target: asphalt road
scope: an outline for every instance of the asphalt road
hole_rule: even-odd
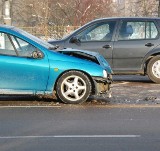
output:
[[[112,97],[109,103],[112,104],[112,103],[119,104],[160,104],[160,84],[153,83],[147,76],[129,75],[125,75],[121,76],[113,76],[114,82],[112,85]]]
[[[19,97],[15,96],[10,97],[0,96],[0,151],[76,151],[151,151],[160,151],[160,85],[152,83],[147,77],[139,76],[125,76],[114,76],[114,82],[112,85],[112,98],[108,99],[104,97],[92,97],[85,103],[81,105],[67,105],[56,101],[58,100],[53,99],[22,96]]]
[[[117,107],[113,105],[112,107],[103,106],[99,107],[79,106],[71,106],[67,106],[59,107],[40,107],[29,108],[23,107],[0,107],[0,151],[76,151],[144,151],[160,151],[160,106],[152,107],[139,106],[135,107]]]

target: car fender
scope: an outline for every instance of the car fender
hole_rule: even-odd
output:
[[[100,66],[96,64],[92,63],[94,64],[86,64],[75,62],[70,62],[55,60],[49,60],[50,66],[50,70],[48,82],[47,89],[47,91],[51,91],[55,89],[54,88],[56,84],[57,79],[64,73],[68,71],[75,70],[80,71],[87,74],[88,75],[90,75],[90,77],[95,76],[99,77],[103,77],[103,71],[104,69]],[[66,69],[66,65],[67,63],[67,67]],[[56,67],[60,66],[59,67],[59,68]]]

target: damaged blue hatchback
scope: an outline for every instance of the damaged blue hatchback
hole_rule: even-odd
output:
[[[0,68],[1,66],[0,75],[0,94],[3,95],[17,95],[21,94],[30,95],[51,95],[55,92],[58,99],[59,99],[65,103],[70,103],[74,104],[81,103],[87,100],[90,95],[96,95],[106,93],[104,94],[110,95],[110,85],[112,81],[111,75],[112,71],[109,65],[102,56],[98,53],[91,53],[79,50],[66,49],[58,51],[55,51],[56,47],[24,31],[11,26],[0,25]]]

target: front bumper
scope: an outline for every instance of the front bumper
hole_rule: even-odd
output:
[[[97,77],[92,77],[94,82],[95,88],[95,89],[94,93],[95,91],[94,95],[100,95],[104,94],[108,96],[109,97],[111,97],[111,89],[110,91],[112,81],[112,77],[110,74],[107,78]]]

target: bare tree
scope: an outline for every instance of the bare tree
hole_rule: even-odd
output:
[[[158,17],[160,17],[160,0],[158,0]]]
[[[156,16],[160,15],[160,0],[126,0],[122,1],[123,5],[122,6],[119,4],[115,2],[119,0],[64,0],[28,0],[12,0],[12,15],[13,25],[20,26],[33,26],[45,24],[53,25],[66,26],[68,25],[73,26],[80,26],[94,19],[103,17],[122,16]]]
[[[125,0],[125,16],[149,16],[147,17],[152,16],[157,16],[158,6],[157,8],[158,4],[157,6],[157,0],[135,0],[131,1],[129,0]]]
[[[75,26],[79,26],[84,24],[96,18],[112,16],[112,7],[111,9],[112,0],[70,0],[62,1],[64,0],[59,0],[53,8],[55,8],[53,13],[52,14],[53,21],[54,21],[58,19],[63,24]],[[55,7],[56,5],[56,9]]]
[[[44,0],[15,0],[13,1],[12,2],[12,12],[13,24],[19,25],[22,26],[35,26],[37,24],[42,24],[46,23],[48,18],[49,18],[50,7],[49,6],[50,0],[42,1]]]
[[[0,0],[0,7],[1,5],[0,10],[0,22],[2,25],[3,21],[3,2],[4,1]]]

